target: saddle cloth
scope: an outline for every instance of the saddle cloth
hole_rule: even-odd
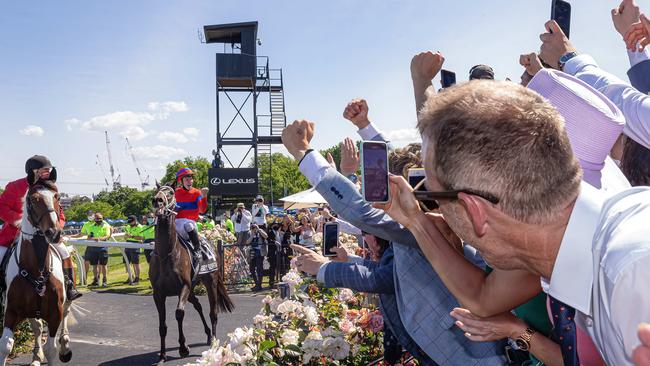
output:
[[[214,272],[214,271],[218,270],[217,258],[214,252],[213,246],[202,237],[200,237],[201,249],[201,259],[199,263],[197,263],[192,254],[193,245],[189,240],[185,240],[179,234],[178,236],[179,241],[187,252],[192,261],[193,279],[197,275],[201,275]]]

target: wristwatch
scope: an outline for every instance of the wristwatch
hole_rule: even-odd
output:
[[[524,332],[524,333],[514,340],[519,349],[523,351],[529,351],[532,337],[536,331],[530,328],[527,328]]]
[[[567,52],[560,57],[558,62],[560,71],[563,71],[564,66],[569,60],[578,55],[578,53],[576,52]]]
[[[347,176],[346,176],[352,183],[356,184],[358,182],[358,178],[355,173],[351,174]]]

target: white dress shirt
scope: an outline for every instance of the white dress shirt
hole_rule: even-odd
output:
[[[252,219],[252,215],[251,214],[248,210],[244,209],[243,208],[242,214],[241,223],[237,223],[236,219],[238,214],[237,211],[231,216],[231,219],[234,225],[235,231],[236,233],[241,232],[250,231],[250,227]]]
[[[253,219],[252,218],[253,222],[259,226],[260,225],[266,225],[266,217],[269,213],[269,208],[265,205],[253,204],[251,212]],[[260,212],[261,210],[260,216],[257,216],[258,212]]]
[[[630,67],[633,67],[639,63],[644,61],[650,59],[649,49],[645,49],[642,51],[638,52],[627,50],[628,57],[630,62]]]
[[[570,59],[564,66],[564,72],[577,77],[601,92],[615,104],[624,114],[626,122],[623,133],[645,147],[650,149],[650,97],[642,93],[619,78],[600,69],[592,57],[585,54],[581,54]]]
[[[608,365],[632,365],[631,352],[640,342],[636,334],[638,323],[650,321],[650,187],[629,188],[610,197],[583,182],[568,224],[549,280],[542,279],[542,286],[547,293],[577,310],[576,324],[590,335]]]

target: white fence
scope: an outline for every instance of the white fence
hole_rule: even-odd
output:
[[[115,241],[115,237],[111,237],[111,241],[78,240],[67,240],[66,245],[94,247],[115,247],[119,248],[125,262],[129,280],[129,282],[132,282],[134,278],[131,268],[129,260],[124,250],[125,248],[140,249],[138,248],[147,249],[154,249],[154,243],[144,243],[144,244],[129,242],[121,242]],[[86,285],[86,273],[83,256],[78,250],[75,250],[75,256],[78,266],[78,277],[82,284]]]

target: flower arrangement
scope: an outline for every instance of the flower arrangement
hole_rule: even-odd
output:
[[[361,306],[364,296],[349,289],[334,289],[322,288],[313,280],[303,278],[292,263],[292,269],[281,279],[290,286],[290,298],[284,299],[275,296],[266,296],[262,301],[263,307],[258,315],[253,318],[253,325],[238,328],[229,335],[229,341],[223,344],[217,342],[196,361],[191,366],[254,365],[274,366],[279,365],[364,365],[380,358],[383,353],[383,318],[379,311],[373,307],[365,308]]]

